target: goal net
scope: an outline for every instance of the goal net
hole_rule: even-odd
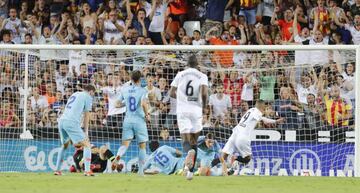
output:
[[[151,121],[148,125],[149,140],[159,140],[160,144],[164,144],[181,149],[181,143],[176,121],[176,100],[169,96],[170,85],[176,74],[185,68],[188,56],[195,54],[199,60],[201,71],[208,75],[209,83],[209,103],[203,118],[204,129],[201,134],[213,133],[220,144],[224,145],[243,114],[259,100],[266,100],[267,108],[263,116],[275,119],[284,117],[285,122],[278,125],[259,123],[252,135],[252,161],[247,165],[237,167],[237,174],[257,175],[354,176],[356,172],[355,141],[355,99],[356,87],[355,74],[356,52],[355,47],[322,47],[317,50],[294,46],[252,47],[189,47],[173,46],[168,49],[156,46],[152,47],[94,47],[70,46],[39,49],[35,47],[9,47],[0,50],[0,91],[1,95],[0,122],[0,172],[45,172],[54,170],[60,143],[57,122],[70,95],[79,90],[86,84],[93,84],[97,89],[92,108],[89,136],[92,144],[99,147],[105,145],[115,154],[121,143],[123,117],[127,109],[116,106],[122,87],[130,80],[130,73],[135,70],[142,71],[141,86],[148,90],[148,99],[150,103]],[[137,143],[135,139],[122,159],[125,166],[124,171],[129,171],[137,161]],[[67,152],[62,168],[67,170],[73,163],[73,154],[76,149],[72,148]]]

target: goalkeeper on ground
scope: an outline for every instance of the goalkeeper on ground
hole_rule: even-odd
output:
[[[92,146],[91,150],[92,156],[91,164],[90,168],[92,172],[101,173],[105,171],[107,169],[108,161],[111,161],[112,165],[112,166],[111,170],[120,172],[124,166],[120,164],[116,164],[114,154],[108,148],[106,145],[104,145],[100,147]],[[83,150],[80,146],[80,148],[77,148],[73,157],[75,164],[76,165],[71,166],[70,169],[71,172],[79,172],[83,171],[84,167],[83,158]]]

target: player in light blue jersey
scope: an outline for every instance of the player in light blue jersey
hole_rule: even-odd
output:
[[[84,154],[85,176],[94,176],[90,169],[91,157],[91,147],[90,142],[87,136],[89,125],[90,113],[92,106],[92,102],[95,91],[95,87],[91,85],[86,85],[88,86],[84,86],[84,91],[80,92],[76,92],[72,94],[68,100],[63,114],[59,120],[59,130],[61,145],[61,149],[58,155],[56,166],[55,175],[62,175],[61,171],[60,169],[64,154],[64,151],[69,145],[71,143],[78,146],[82,146],[84,150]],[[83,125],[85,132],[85,134],[81,127],[81,117],[84,113]]]
[[[151,151],[153,152],[148,158],[145,164],[144,169],[146,174],[156,174],[161,173],[169,175],[174,173],[176,171],[183,168],[184,166],[184,158],[182,158],[182,152],[176,149],[166,145],[159,147],[159,142],[155,141],[152,141],[149,146]]]
[[[207,133],[207,135],[205,136],[200,136],[198,139],[198,155],[197,160],[200,164],[199,171],[199,175],[206,176],[210,175],[210,170],[212,166],[212,162],[217,154],[217,156],[221,156],[221,148],[219,144],[214,138],[214,137],[213,133]]]
[[[144,175],[143,170],[143,165],[145,164],[146,150],[146,143],[148,140],[148,134],[146,122],[150,120],[150,117],[148,109],[147,90],[140,86],[141,71],[133,71],[131,77],[132,83],[121,90],[120,102],[119,106],[126,105],[126,111],[123,125],[122,140],[122,144],[118,150],[116,160],[120,160],[120,159],[125,153],[130,144],[131,141],[135,136],[139,144],[139,175]]]

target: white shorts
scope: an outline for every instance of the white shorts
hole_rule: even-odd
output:
[[[235,153],[239,153],[243,158],[248,156],[252,155],[251,146],[251,142],[249,138],[245,136],[238,134],[236,133],[238,132],[233,132],[232,134],[225,145],[222,151],[227,154],[232,155]]]
[[[197,133],[201,131],[202,131],[203,127],[202,126],[202,115],[195,113],[185,112],[187,113],[178,113],[177,116],[177,121],[180,133],[180,134],[191,133]]]

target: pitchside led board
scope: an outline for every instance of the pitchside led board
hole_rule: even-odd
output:
[[[248,166],[240,168],[239,175],[246,175],[296,176],[304,175],[315,176],[346,176],[350,177],[354,175],[353,171],[354,161],[354,132],[346,132],[343,143],[331,143],[331,137],[330,132],[321,132],[310,142],[304,142],[301,138],[297,137],[295,131],[281,131],[268,130],[256,130],[257,135],[254,136],[254,140],[252,144],[253,154],[253,159]],[[57,145],[59,140],[0,140],[0,147],[7,147],[6,152],[12,152],[1,157],[0,162],[7,163],[5,160],[14,160],[14,158],[22,158],[16,162],[12,162],[10,166],[2,168],[12,167],[16,169],[13,171],[48,172],[55,169],[56,159],[59,149]],[[136,143],[132,143],[127,154],[124,157],[122,161],[126,166],[126,170],[130,170],[132,164],[137,163],[137,150]],[[116,151],[119,146],[119,141],[93,141],[92,144],[99,145],[107,144],[112,151]],[[62,168],[66,170],[69,166],[73,164],[72,153],[74,152],[72,148],[68,153]],[[174,147],[182,148],[180,141],[162,141],[161,144],[170,144]]]

